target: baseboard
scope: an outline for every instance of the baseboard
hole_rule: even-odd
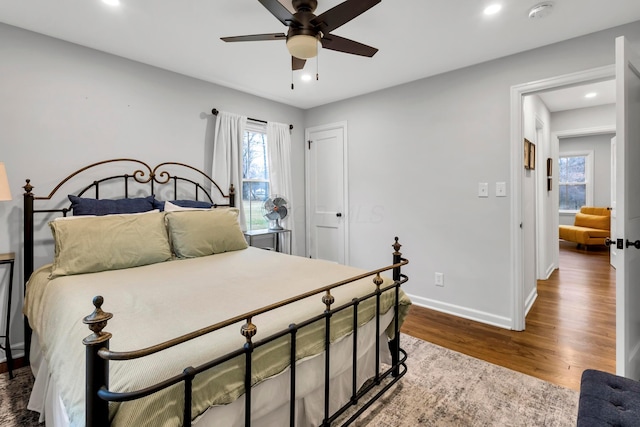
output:
[[[14,360],[21,357],[24,357],[25,353],[24,352],[24,342],[19,343],[11,344],[12,356]],[[7,359],[6,360],[6,355],[2,350],[2,358],[0,358],[0,363],[6,363]]]
[[[548,266],[545,272],[545,278],[542,280],[548,280],[551,275],[555,270],[555,269],[559,268],[558,266],[552,263],[552,264]]]
[[[537,287],[536,286],[531,292],[526,299],[525,304],[525,318],[528,313],[532,307],[537,298]]]
[[[493,314],[472,309],[456,305],[446,303],[418,296],[407,294],[411,300],[413,304],[422,307],[453,315],[482,323],[507,329],[511,329],[512,321],[510,318],[499,316]]]

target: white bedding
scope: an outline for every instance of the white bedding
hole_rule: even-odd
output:
[[[59,388],[51,377],[40,349],[38,338],[35,334],[31,347],[31,366],[36,380],[29,400],[28,409],[40,413],[40,422],[46,422],[47,427],[70,427],[69,418],[59,393]],[[252,427],[280,427],[289,424],[290,368],[254,386],[252,392]],[[314,427],[320,425],[324,416],[323,397],[324,390],[322,381],[317,382],[314,387],[304,387],[305,384],[311,385],[311,378],[324,371],[324,352],[297,362],[297,391],[295,425],[299,427]],[[352,361],[352,344],[349,335],[331,346],[331,360],[333,365],[345,368],[331,375],[331,390],[332,402],[330,409],[334,411],[349,400],[352,392],[352,372],[350,368]],[[244,427],[244,395],[230,404],[214,406],[210,408],[193,422],[194,427]],[[357,388],[361,387],[375,372],[375,349],[374,345],[375,319],[360,327],[358,343],[358,355]],[[391,357],[384,331],[379,340],[380,362],[391,364]],[[393,313],[389,311],[380,318],[381,325],[389,325],[393,320]]]
[[[25,312],[40,342],[43,357],[69,418],[69,426],[79,426],[84,424],[84,348],[80,340],[91,333],[80,320],[92,310],[90,301],[95,294],[105,296],[104,310],[115,314],[105,330],[113,333],[110,348],[117,351],[132,350],[152,345],[235,316],[361,273],[361,270],[322,261],[284,255],[252,248],[193,259],[172,261],[124,270],[60,277],[51,281],[31,279],[27,289]],[[117,391],[134,390],[178,373],[186,366],[200,364],[239,347],[244,343],[238,324],[159,355],[128,362],[111,362],[110,389]],[[178,425],[182,409],[181,398],[177,398],[169,391],[159,398],[133,404],[111,405],[110,410],[113,425],[160,426]],[[227,369],[196,382],[196,387],[206,391],[194,395],[194,414],[201,413],[212,405],[226,405],[243,394],[241,370]],[[285,310],[281,309],[255,317],[252,322],[259,328],[256,339],[324,311],[320,294],[302,301]],[[288,344],[282,343],[270,351],[256,354],[254,378],[255,383],[274,376],[286,369]],[[376,289],[369,278],[332,292],[338,305]],[[304,359],[323,352],[323,341],[305,340],[307,336],[323,335],[322,328],[312,328],[299,334],[302,343],[298,356]],[[336,318],[332,336],[336,339],[350,331],[350,320]],[[392,292],[384,299],[385,313],[393,304]],[[401,299],[404,309],[411,302]],[[362,315],[361,324],[369,320]],[[39,275],[48,275],[44,269]]]

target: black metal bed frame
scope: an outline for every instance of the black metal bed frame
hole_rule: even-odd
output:
[[[94,311],[82,320],[94,332],[83,340],[86,350],[86,427],[105,427],[109,425],[109,402],[123,402],[145,397],[179,383],[184,383],[184,399],[183,426],[191,425],[192,415],[192,391],[191,386],[195,376],[236,357],[244,357],[245,427],[251,426],[252,354],[254,350],[282,337],[289,336],[290,348],[290,426],[294,426],[296,382],[296,335],[298,330],[315,322],[325,322],[324,383],[324,418],[321,426],[330,426],[350,408],[355,405],[359,408],[348,418],[341,421],[343,426],[349,425],[406,373],[406,352],[400,348],[400,328],[398,316],[401,285],[408,281],[408,277],[401,273],[401,267],[408,263],[399,251],[401,246],[395,237],[392,265],[368,272],[279,302],[144,349],[126,352],[118,352],[109,350],[109,341],[112,335],[104,330],[113,314],[102,311],[103,297],[97,296],[93,298]],[[185,367],[182,373],[159,383],[134,392],[120,393],[109,390],[109,362],[113,360],[124,361],[144,357],[240,322],[244,322],[239,332],[247,339],[243,347],[202,365]],[[140,161],[131,159],[114,159],[92,164],[73,173],[59,183],[47,197],[34,197],[29,180],[25,186],[24,203],[24,216],[25,258],[24,263],[25,283],[33,271],[34,214],[58,212],[65,216],[70,208],[34,210],[34,200],[50,200],[63,184],[82,172],[97,166],[117,162],[131,162],[144,166],[146,170],[137,170],[131,175],[119,175],[97,180],[79,192],[78,197],[91,189],[95,189],[95,198],[99,198],[99,184],[116,179],[125,179],[125,198],[129,196],[128,183],[131,178],[138,183],[150,183],[150,194],[154,194],[154,184],[174,183],[174,195],[178,195],[178,183],[185,182],[195,186],[196,199],[201,191],[212,204],[213,200],[207,189],[197,181],[173,176],[162,169],[168,166],[186,167],[202,175],[207,184],[211,184],[230,202],[213,206],[235,206],[235,196],[232,185],[227,196],[212,179],[202,172],[188,165],[172,162],[163,163],[153,168]],[[335,412],[330,413],[329,402],[330,387],[329,376],[330,371],[331,319],[333,315],[344,310],[352,310],[353,326],[352,392],[350,400]],[[298,324],[294,324],[261,340],[253,341],[258,329],[251,319],[255,316],[315,295],[322,295],[321,301],[325,308],[323,313]],[[375,372],[371,372],[370,380],[358,390],[356,378],[357,371],[358,306],[363,302],[375,298]],[[385,292],[394,292],[395,300],[393,308],[396,314],[393,321],[394,338],[388,342],[392,357],[392,365],[383,370],[380,360],[379,343],[381,332],[380,315],[380,297]],[[335,289],[372,276],[375,287],[375,291],[337,307],[333,306],[335,300],[330,291]],[[392,271],[393,283],[384,287],[380,274],[386,271]],[[31,331],[25,317],[26,356],[28,361]]]

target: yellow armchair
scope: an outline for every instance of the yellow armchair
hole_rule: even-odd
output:
[[[605,238],[610,236],[610,212],[608,208],[604,207],[582,207],[579,213],[576,214],[574,225],[559,225],[559,237],[564,240],[569,241],[584,245],[604,245]]]

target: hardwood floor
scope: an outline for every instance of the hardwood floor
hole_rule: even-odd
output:
[[[584,369],[593,368],[615,373],[615,271],[609,264],[609,254],[607,248],[579,249],[572,243],[560,241],[560,269],[555,271],[547,281],[538,281],[538,297],[526,318],[526,330],[518,332],[491,326],[449,315],[413,305],[402,328],[402,332],[453,350],[575,390],[579,389],[581,375]]]

